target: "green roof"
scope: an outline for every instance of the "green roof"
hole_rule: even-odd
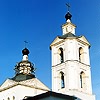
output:
[[[77,36],[71,33],[67,33],[67,34],[61,36],[57,36],[61,39],[65,39],[70,37],[74,37],[77,38]]]
[[[30,79],[35,78],[35,75],[31,74],[27,75],[29,74],[23,74],[21,73],[12,78],[12,80],[17,81],[22,81]]]

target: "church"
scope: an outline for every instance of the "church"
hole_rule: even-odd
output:
[[[77,36],[75,31],[76,25],[74,25],[71,21],[72,14],[68,11],[66,15],[65,14],[66,22],[66,23],[62,25],[62,36],[57,36],[53,41],[50,46],[51,53],[52,57],[52,91],[44,84],[38,79],[36,77],[34,71],[35,71],[34,64],[30,61],[29,60],[28,56],[30,52],[27,47],[22,50],[22,53],[23,57],[21,61],[16,64],[15,69],[15,76],[6,80],[0,87],[0,100],[48,100],[46,99],[51,100],[95,100],[95,95],[93,95],[92,90],[91,70],[89,52],[90,44],[86,38],[84,37],[86,36]]]

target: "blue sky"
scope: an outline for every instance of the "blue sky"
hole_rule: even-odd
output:
[[[91,45],[90,52],[91,64],[92,78],[93,92],[96,96],[98,100],[99,100],[100,96],[100,70],[99,72],[100,66],[100,44],[99,46],[100,40],[100,1],[98,0],[0,0],[0,84],[1,84],[8,78],[12,78],[14,75],[14,70],[13,70],[16,63],[22,60],[22,55],[21,50],[25,47],[24,40],[28,41],[27,47],[30,50],[29,59],[31,61],[34,63],[36,68],[37,68],[36,73],[37,78],[38,78],[49,87],[51,88],[51,52],[49,48],[49,46],[53,40],[57,35],[62,35],[61,25],[65,23],[65,19],[64,17],[67,11],[66,3],[69,2],[71,6],[70,11],[72,15],[72,23],[73,23],[77,26],[76,31],[76,35],[83,35],[87,38]]]

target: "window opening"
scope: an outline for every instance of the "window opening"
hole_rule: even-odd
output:
[[[13,96],[13,100],[15,100],[15,96]]]
[[[9,100],[10,100],[9,96],[8,99]]]
[[[64,49],[60,48],[60,54],[59,52],[60,58],[60,62],[63,63],[64,61],[63,54],[63,50]]]
[[[80,74],[80,82],[81,88],[85,88],[85,73],[82,71]]]
[[[81,46],[79,49],[79,61],[81,61],[82,63],[83,59],[83,48]]]
[[[61,88],[64,88],[65,87],[64,78],[64,74],[65,73],[61,72]]]

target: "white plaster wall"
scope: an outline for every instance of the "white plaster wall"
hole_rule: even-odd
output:
[[[73,90],[71,90],[67,92],[66,93],[72,96],[74,96],[80,99],[81,100],[95,100],[95,95],[86,93],[84,92]]]
[[[52,67],[52,90],[56,92],[60,90],[61,89],[61,85],[60,72],[64,72],[64,76],[65,76],[66,76],[65,69],[65,63],[62,63],[62,64]],[[65,77],[63,77],[65,78],[67,77]],[[65,80],[66,82],[66,79]],[[66,84],[65,83],[65,85],[66,85]]]
[[[78,50],[81,46],[83,48],[84,52],[84,58],[83,59],[85,60],[81,61],[85,64],[90,65],[90,58],[89,53],[89,49],[88,45],[85,45],[79,42],[77,42],[78,48]],[[78,51],[79,53],[79,50]]]
[[[26,96],[32,96],[46,92],[46,91],[36,89],[29,87],[18,85],[16,86],[11,88],[0,92],[0,100],[7,100],[8,96],[10,99],[10,100],[14,100],[12,99],[14,95],[15,99],[16,100],[21,100]]]
[[[67,24],[62,25],[62,29],[63,35],[64,35],[70,32],[73,34],[75,34],[75,27],[76,29],[75,25],[70,22],[70,19],[69,22],[65,23]]]

